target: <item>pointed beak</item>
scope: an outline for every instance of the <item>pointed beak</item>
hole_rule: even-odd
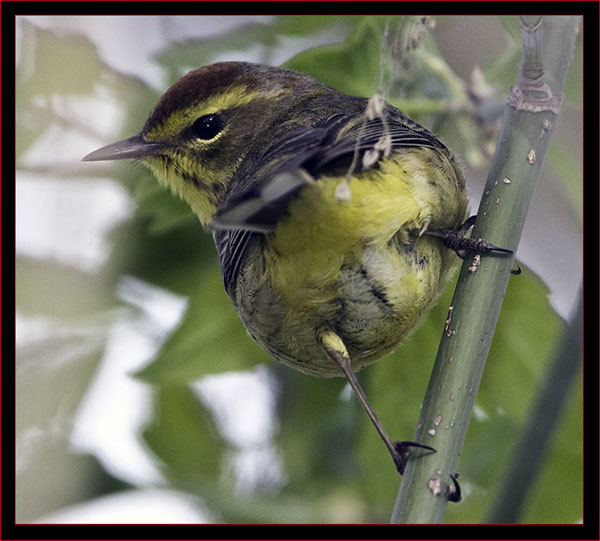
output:
[[[110,160],[133,159],[138,159],[155,154],[163,147],[162,143],[145,142],[140,133],[136,135],[106,146],[94,151],[82,158],[82,161],[101,161]]]

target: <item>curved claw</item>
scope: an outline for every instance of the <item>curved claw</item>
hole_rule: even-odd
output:
[[[420,448],[434,453],[438,451],[430,446],[410,441],[395,441],[393,445],[395,453],[393,457],[397,471],[402,475],[404,472],[407,463],[411,453],[411,448]]]
[[[453,476],[452,474],[449,475],[453,482],[453,486],[446,487],[446,497],[449,502],[457,503],[462,500],[462,496],[460,486],[457,480],[459,474],[456,472]]]

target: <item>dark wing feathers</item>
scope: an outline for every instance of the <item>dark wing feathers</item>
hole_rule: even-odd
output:
[[[246,186],[239,192],[239,186],[233,186],[230,194],[210,224],[213,229],[229,229],[239,227],[249,230],[264,233],[272,231],[278,219],[285,210],[289,201],[299,190],[310,182],[310,177],[303,173],[304,163],[323,153],[323,141],[329,132],[322,128],[307,128],[294,133],[268,149],[256,162],[263,165],[245,182]]]
[[[359,159],[364,152],[373,149],[381,140],[384,136],[388,136],[391,150],[403,148],[414,147],[443,148],[440,142],[430,133],[413,123],[416,128],[412,128],[408,125],[391,119],[384,124],[380,119],[374,119],[366,122],[355,123],[341,134],[340,138],[333,143],[330,148],[324,149],[320,160],[316,165],[316,169],[322,169],[332,162],[345,156],[353,156],[354,152],[359,151]]]
[[[227,292],[232,296],[234,286],[240,269],[241,262],[243,261],[245,252],[251,241],[256,241],[260,242],[263,235],[246,230],[240,229],[232,229],[230,230],[219,230],[214,232],[214,237],[217,248],[224,286]]]
[[[210,225],[214,230],[225,287],[228,291],[233,287],[246,251],[250,242],[262,242],[262,236],[275,228],[277,221],[286,211],[288,203],[300,190],[336,164],[342,163],[347,167],[357,151],[359,160],[357,170],[363,169],[362,157],[366,152],[380,147],[383,137],[387,135],[391,150],[412,147],[445,148],[431,133],[408,119],[396,110],[390,109],[385,123],[378,118],[364,122],[356,119],[356,115],[335,114],[318,127],[304,128],[287,136],[268,149],[256,161],[260,166],[237,184],[223,203]],[[380,151],[374,162],[369,165],[373,167],[384,152]]]

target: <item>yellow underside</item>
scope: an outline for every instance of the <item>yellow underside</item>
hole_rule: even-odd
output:
[[[252,335],[276,357],[306,372],[318,375],[333,375],[339,372],[320,350],[315,336],[320,327],[330,326],[339,333],[348,347],[354,369],[367,364],[392,349],[412,331],[439,295],[441,288],[457,264],[458,258],[434,238],[420,235],[430,228],[457,228],[465,218],[467,202],[462,179],[448,178],[456,169],[441,171],[422,159],[433,151],[415,148],[386,161],[379,168],[352,177],[349,200],[340,200],[334,195],[343,177],[320,177],[317,182],[307,187],[290,203],[288,215],[280,220],[273,234],[267,236],[263,265],[251,279],[264,284],[253,293],[249,309],[257,315],[261,301],[271,316],[259,321],[241,314]]]

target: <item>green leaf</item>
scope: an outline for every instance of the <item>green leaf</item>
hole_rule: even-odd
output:
[[[321,379],[306,375],[282,366],[274,368],[279,378],[279,397],[278,410],[280,422],[280,430],[276,440],[283,455],[286,473],[294,490],[314,492],[316,488],[315,484],[328,483],[333,479],[346,478],[351,475],[356,464],[353,462],[352,449],[354,445],[354,431],[356,420],[356,414],[363,415],[356,410],[354,403],[341,399],[341,393],[346,384],[344,378]]]
[[[198,285],[202,284],[206,273],[219,274],[216,250],[211,236],[204,231],[196,218],[188,223],[179,222],[178,227],[170,227],[148,234],[148,219],[138,214],[134,221],[115,229],[112,235],[116,252],[123,252],[122,258],[128,263],[121,270],[123,274],[132,275],[185,297],[192,296]]]
[[[326,16],[280,16],[275,18],[271,26],[278,34],[289,36],[309,36],[335,26],[343,25],[349,27],[354,26],[359,18],[355,17],[337,16],[338,17]]]
[[[155,455],[162,461],[165,474],[177,485],[195,492],[211,480],[216,478],[219,471],[223,446],[223,441],[216,428],[210,414],[190,388],[184,385],[163,385],[157,389],[155,397],[155,414],[152,421],[143,431],[143,438]]]
[[[582,163],[578,160],[574,159],[570,153],[563,147],[557,144],[551,143],[548,152],[547,159],[565,189],[565,192],[573,208],[581,218],[583,209],[583,178]]]
[[[581,443],[583,439],[583,406],[582,378],[579,377],[575,386],[571,391],[568,406],[564,411],[562,421],[553,435],[553,441],[541,474],[532,488],[522,519],[524,523],[555,523],[559,521],[564,523],[573,524],[583,520],[583,452]],[[558,488],[561,498],[549,498],[548,494],[553,494]]]
[[[265,361],[268,357],[248,336],[231,303],[224,292],[220,275],[214,271],[199,275],[197,288],[190,299],[188,308],[180,326],[168,339],[152,363],[135,375],[152,383],[187,382],[195,380],[205,375],[234,370],[243,370]]]
[[[377,89],[377,84],[379,80],[379,51],[381,34],[387,18],[373,17],[363,17],[355,30],[343,43],[318,47],[306,50],[287,61],[282,67],[299,71],[309,74],[321,82],[342,90],[346,93],[358,96],[371,96]]]
[[[511,39],[516,46],[520,47],[521,41],[521,31],[520,18],[517,16],[500,16],[499,19],[507,34]]]
[[[564,102],[563,106],[568,106],[577,108],[578,110],[582,110],[583,98],[583,63],[582,40],[580,35],[576,43],[576,44],[573,58],[569,66],[569,71],[567,79],[565,83],[564,92]]]
[[[38,27],[25,19],[21,19],[19,29],[22,45],[18,75],[20,91],[18,97],[19,101],[26,101],[34,96],[44,96],[78,94],[89,95],[102,76],[102,63],[96,52],[93,42],[86,37],[77,34],[65,35],[58,35],[53,32]]]

